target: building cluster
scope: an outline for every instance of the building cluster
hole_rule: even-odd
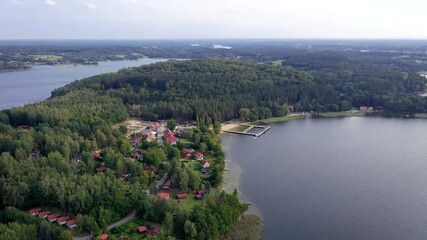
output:
[[[33,216],[36,216],[48,220],[49,222],[58,224],[60,226],[65,226],[69,228],[70,230],[74,230],[77,226],[77,223],[75,219],[71,219],[70,217],[65,215],[61,217],[61,214],[56,213],[52,213],[49,211],[44,211],[40,208],[34,208],[29,210],[29,214]]]

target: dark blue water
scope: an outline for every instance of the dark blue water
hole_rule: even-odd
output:
[[[84,65],[44,66],[33,66],[31,70],[10,72],[0,72],[0,110],[24,105],[30,103],[38,102],[50,97],[51,91],[73,81],[99,74],[104,73],[115,72],[120,69],[128,67],[133,67],[162,61],[166,61],[163,59],[155,59],[146,58],[132,61],[117,61],[101,62],[97,65]]]
[[[226,148],[226,157],[241,168],[240,190],[247,200],[252,202],[264,219],[265,227],[263,239],[394,239],[427,239],[427,121],[417,119],[355,118],[341,119],[307,119],[272,125],[271,130],[257,140],[242,135],[227,135],[223,140],[223,144]]]

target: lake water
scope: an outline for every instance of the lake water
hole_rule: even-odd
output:
[[[231,167],[231,175],[238,174],[239,190],[244,196],[245,201],[251,201],[254,209],[262,215],[265,225],[263,239],[271,240],[284,239],[427,239],[427,121],[418,119],[357,118],[344,118],[340,119],[306,119],[271,125],[271,130],[256,140],[246,136],[227,134],[222,141],[229,164],[238,166],[238,172]]]
[[[57,66],[37,65],[32,67],[32,69],[24,71],[4,72],[0,72],[0,110],[23,105],[40,101],[41,101],[51,96],[51,91],[55,89],[77,80],[95,75],[104,73],[115,72],[120,69],[128,67],[133,67],[167,60],[163,59],[156,59],[144,58],[139,60],[127,61],[111,61],[101,62],[97,65],[67,65]]]

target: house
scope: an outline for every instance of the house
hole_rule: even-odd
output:
[[[73,229],[77,226],[76,219],[70,219],[72,220],[68,220],[66,223],[66,224],[69,229]]]
[[[155,235],[159,234],[160,232],[160,228],[155,228],[157,229],[151,230],[148,231],[148,235],[154,236]]]
[[[94,159],[99,158],[100,158],[100,152],[98,151],[93,151],[92,154],[93,158],[96,158]]]
[[[204,159],[200,161],[200,164],[201,168],[209,168],[210,166],[210,164],[208,160],[206,159]]]
[[[188,194],[186,193],[180,193],[176,195],[178,199],[183,199],[187,198]]]
[[[194,151],[195,150],[191,149],[183,148],[181,151],[181,153],[182,157],[186,159],[190,159]]]
[[[201,200],[203,199],[205,194],[205,190],[203,189],[202,189],[198,191],[197,192],[195,196],[196,199]]]
[[[130,182],[132,178],[131,179],[131,174],[129,174],[125,169],[122,173],[122,180],[129,182]]]
[[[156,196],[162,199],[169,199],[170,195],[171,194],[167,193],[160,192],[156,194]]]
[[[57,218],[61,215],[56,213],[54,214],[52,214],[48,215],[47,219],[49,222],[53,222],[57,220]]]
[[[77,163],[81,163],[82,162],[81,157],[81,156],[77,154],[73,154],[71,158],[71,160]]]
[[[171,184],[172,184],[172,180],[170,179],[168,180],[163,184],[162,189],[163,190],[171,190],[172,189]]]
[[[45,218],[48,216],[49,213],[50,215],[50,211],[42,211],[44,212],[39,212],[38,217]]]
[[[109,237],[109,235],[107,234],[101,234],[99,237],[103,240],[107,240]]]
[[[137,160],[143,160],[143,155],[138,152],[136,152],[135,151],[134,156]]]
[[[156,131],[153,130],[155,129],[146,129],[142,131],[142,139],[143,139],[149,142],[157,140],[156,139]]]
[[[132,137],[131,140],[130,139],[132,145],[134,146],[141,143],[142,142],[142,138],[141,137],[137,138],[139,137]]]
[[[173,136],[166,136],[165,134],[165,138],[167,142],[171,145],[176,145],[178,141],[178,140],[175,136],[171,135]]]
[[[63,216],[58,218],[57,219],[57,224],[61,226],[66,224],[68,219],[70,218],[67,216]]]
[[[138,229],[139,233],[143,233],[147,231],[148,230],[146,226],[142,226],[138,227]]]
[[[29,210],[29,214],[34,216],[38,215],[39,212],[43,210],[40,208],[33,208],[35,209],[31,209]]]
[[[204,159],[204,157],[202,153],[198,152],[197,151],[194,155],[194,159],[198,161],[200,161]]]
[[[176,135],[172,132],[174,131],[172,131],[168,128],[164,131],[164,135],[167,137],[168,136],[174,136]]]
[[[97,173],[101,172],[105,172],[106,171],[106,167],[105,166],[101,166],[101,167],[96,168],[96,172],[99,172]]]

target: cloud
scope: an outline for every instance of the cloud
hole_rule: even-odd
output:
[[[46,5],[51,6],[53,7],[57,5],[55,1],[51,0],[46,0],[45,3]]]
[[[13,0],[12,3],[19,5],[24,5],[23,2],[17,0]]]
[[[91,3],[87,3],[85,4],[88,8],[92,9],[96,9],[97,8],[95,4]]]

